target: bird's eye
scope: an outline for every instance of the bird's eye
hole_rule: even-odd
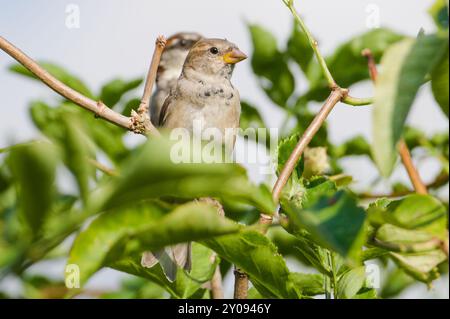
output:
[[[184,47],[185,46],[187,45],[187,40],[183,39],[181,40],[180,41],[180,45]]]
[[[218,54],[219,51],[217,47],[212,47],[211,49],[210,47],[210,52],[213,54]]]

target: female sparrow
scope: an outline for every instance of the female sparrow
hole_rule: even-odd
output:
[[[180,76],[185,59],[190,49],[196,42],[202,38],[201,34],[189,32],[182,32],[172,35],[167,41],[166,46],[161,57],[160,63],[158,67],[156,81],[156,89],[151,99],[150,116],[153,125],[157,126],[159,122],[159,115],[163,104],[170,91],[176,84],[177,80]]]
[[[214,128],[220,131],[222,138],[227,138],[226,129],[238,129],[241,108],[238,90],[230,82],[235,64],[248,57],[238,49],[236,45],[226,40],[218,39],[202,39],[194,45],[187,56],[180,76],[175,87],[165,101],[161,111],[159,122],[160,126],[170,129],[179,128],[184,128],[192,132],[194,121],[202,121],[202,129]],[[234,146],[235,133],[231,137]]]
[[[239,126],[239,119],[241,108],[238,90],[230,82],[235,64],[247,58],[234,44],[222,39],[202,39],[193,45],[184,63],[181,74],[176,84],[165,101],[160,114],[159,124],[163,127],[169,129],[183,128],[193,132],[194,120],[202,121],[202,128],[210,128],[219,130],[223,138],[231,137],[232,141],[223,141],[234,146],[236,130]],[[191,250],[190,243],[181,243],[164,249],[158,252],[145,252],[140,263],[145,267],[152,267],[159,261],[168,279],[173,281],[176,275],[177,265],[189,271],[191,267]],[[234,132],[231,136],[225,133],[228,128]]]

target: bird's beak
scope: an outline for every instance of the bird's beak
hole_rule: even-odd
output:
[[[247,55],[243,53],[243,52],[236,48],[232,49],[232,51],[228,52],[222,56],[225,63],[230,64],[235,64],[247,58]]]

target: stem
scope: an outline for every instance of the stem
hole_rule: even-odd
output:
[[[368,105],[373,104],[373,98],[358,98],[347,95],[342,101],[344,103],[348,105],[355,106],[364,106]]]
[[[347,91],[340,88],[335,88],[332,92],[314,119],[308,127],[298,142],[279,175],[272,192],[272,195],[275,202],[278,202],[283,188],[284,187],[298,162],[305,148],[307,147],[314,136],[320,128],[335,105],[345,97]]]
[[[140,121],[137,126],[133,118],[134,117],[127,117],[114,111],[108,107],[101,101],[95,101],[74,90],[61,82],[50,74],[32,59],[4,38],[0,36],[0,48],[26,68],[44,83],[58,94],[102,118],[118,126],[135,132],[141,134],[159,135],[156,129],[149,120],[142,123]]]
[[[333,293],[334,299],[338,299],[337,279],[336,275],[337,271],[335,261],[335,255],[334,253],[330,251],[329,254],[330,263],[332,271],[332,278]]]
[[[152,92],[153,86],[156,79],[158,66],[159,66],[161,56],[164,50],[166,44],[166,40],[163,36],[159,36],[156,41],[155,45],[155,50],[152,57],[151,64],[149,68],[145,83],[143,95],[138,109],[138,113],[143,113],[148,114],[149,103]]]
[[[234,273],[235,277],[234,294],[234,299],[247,299],[248,293],[248,276],[238,268],[235,268]]]
[[[327,64],[318,47],[318,42],[316,41],[306,25],[296,10],[294,6],[293,0],[282,0],[292,13],[307,37],[316,57],[330,88],[334,89],[337,85],[331,73],[328,68]]]
[[[406,170],[415,190],[419,194],[428,194],[427,189],[420,176],[413,162],[408,148],[404,140],[405,139],[401,139],[398,145],[399,155],[400,153],[401,160]]]

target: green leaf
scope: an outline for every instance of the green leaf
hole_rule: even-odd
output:
[[[338,253],[348,261],[355,264],[359,263],[361,249],[365,239],[365,210],[357,206],[357,200],[344,190],[337,191],[335,184],[333,182],[322,179],[311,185],[305,191],[303,204],[300,206],[288,199],[282,198],[281,203],[282,207],[289,217],[290,222],[295,231],[299,229],[306,229],[317,243]]]
[[[151,202],[143,202],[143,203],[122,209],[118,209],[102,214],[90,224],[88,228],[78,235],[72,247],[68,263],[79,265],[81,275],[80,282],[85,283],[89,277],[102,267],[132,254],[139,254],[146,250],[156,250],[172,244],[202,239],[238,231],[239,225],[218,215],[214,207],[200,203],[190,203],[180,206],[169,213],[159,205]]]
[[[280,174],[283,168],[295,147],[300,137],[300,133],[296,133],[282,139],[278,143],[277,154],[278,163],[276,173]],[[294,181],[297,181],[302,175],[304,167],[304,161],[302,156],[299,162],[296,166],[291,176],[293,177]]]
[[[302,293],[304,295],[308,296],[312,296],[326,293],[325,292],[324,285],[324,276],[321,274],[312,274],[292,273],[290,277],[298,288]]]
[[[228,199],[254,206],[261,210],[270,214],[275,208],[270,191],[263,185],[257,186],[250,183],[243,168],[237,164],[205,163],[182,162],[182,159],[177,159],[179,152],[185,152],[189,150],[189,143],[169,143],[162,138],[149,140],[133,157],[123,163],[120,176],[109,181],[96,193],[97,205],[91,209],[98,210],[119,205],[126,205],[140,200],[168,196],[189,199],[204,197],[217,197],[221,199]]]
[[[364,265],[350,270],[343,274],[338,281],[337,287],[338,295],[337,297],[340,299],[350,299],[356,296],[356,295],[364,285],[366,277]]]
[[[389,224],[383,224],[377,231],[375,237],[379,240],[383,242],[388,243],[399,245],[405,244],[416,243],[421,243],[426,242],[432,239],[432,235],[426,232],[413,230],[408,230]]]
[[[260,84],[268,96],[277,104],[284,107],[287,101],[294,91],[295,87],[295,81],[293,76],[289,69],[285,56],[278,50],[276,38],[268,31],[260,26],[256,25],[249,25],[249,29],[251,36],[254,50],[251,61],[253,70],[260,80]]]
[[[365,48],[370,49],[377,63],[388,46],[403,39],[403,36],[389,29],[383,28],[378,28],[359,35],[351,39],[338,47],[332,55],[326,58],[327,64],[336,82],[342,87],[348,87],[358,82],[369,78],[369,73],[367,67],[367,60],[360,54]],[[307,95],[308,98],[318,101],[323,101],[328,96],[329,92],[328,84],[323,75],[317,62],[310,63],[307,76],[310,82],[310,89]]]
[[[204,244],[218,253],[222,258],[234,264],[243,271],[248,274],[250,279],[260,294],[266,298],[302,298],[300,290],[296,287],[293,276],[289,271],[282,256],[278,253],[274,244],[265,236],[259,232],[254,230],[246,230],[236,234],[227,235],[214,238],[204,241]]]
[[[370,145],[366,139],[363,136],[359,135],[346,141],[340,145],[336,147],[332,148],[331,153],[338,158],[346,156],[355,156],[366,155],[370,156],[371,154]]]
[[[442,58],[432,73],[431,82],[432,91],[435,98],[442,110],[447,117],[449,116],[449,51],[447,47],[447,52]]]
[[[55,173],[58,160],[58,154],[54,147],[50,144],[45,142],[36,142],[31,144],[23,145],[17,147],[12,150],[9,156],[8,161],[16,187],[18,196],[21,215],[32,231],[33,235],[38,235],[47,215],[50,211],[52,207],[55,191],[54,187],[55,179]]]
[[[419,230],[427,233],[442,239],[447,238],[447,211],[444,205],[437,199],[429,195],[412,194],[402,199],[394,201],[383,200],[370,205],[367,211],[369,220],[373,225],[380,226],[385,223],[389,223],[396,226],[411,230]]]
[[[417,280],[428,283],[435,279],[439,277],[439,273],[437,267],[440,263],[444,262],[447,258],[445,254],[441,249],[431,251],[422,253],[403,254],[391,252],[390,255],[397,264],[400,267],[408,274]]]
[[[298,24],[294,21],[293,25],[292,32],[288,41],[287,48],[287,52],[292,59],[298,64],[304,73],[306,73],[314,54],[308,39],[305,33],[301,29]]]
[[[71,74],[62,67],[58,65],[51,63],[41,61],[37,63],[53,76],[66,85],[78,92],[90,98],[94,98],[93,94],[81,80],[75,76]],[[41,81],[41,80],[36,77],[29,71],[23,66],[19,64],[14,64],[9,67],[9,70],[15,73],[19,74]]]
[[[425,76],[433,70],[436,64],[440,60],[448,45],[448,38],[436,35],[420,36],[417,40],[406,39],[390,47],[383,58],[381,63],[383,72],[379,75],[375,87],[375,95],[373,125],[373,146],[372,150],[375,161],[382,175],[386,177],[390,175],[393,169],[397,155],[396,145],[402,134],[404,125],[408,114],[417,92],[420,87],[424,82]]]
[[[89,182],[90,178],[95,176],[95,170],[92,164],[88,162],[89,158],[95,157],[94,146],[93,142],[90,139],[76,117],[65,117],[63,121],[65,132],[64,138],[59,142],[63,148],[65,161],[67,166],[74,175],[77,182],[80,194],[82,199],[86,203],[89,193]]]
[[[428,11],[432,17],[435,23],[438,28],[443,29],[448,29],[449,25],[448,1],[444,0],[436,0],[432,6],[430,7]]]
[[[132,90],[136,88],[143,82],[141,78],[134,79],[129,81],[122,80],[124,79],[117,78],[105,84],[101,89],[100,100],[104,102],[107,106],[112,108],[119,102],[123,95]]]

